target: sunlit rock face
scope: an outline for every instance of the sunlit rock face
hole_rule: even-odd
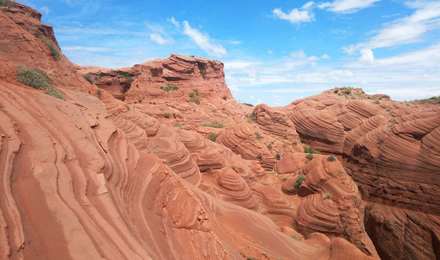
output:
[[[432,104],[405,104],[394,102],[383,96],[369,96],[358,90],[335,89],[278,109],[263,105],[252,107],[235,102],[225,82],[222,62],[176,55],[127,68],[110,70],[77,67],[61,54],[51,27],[41,25],[39,13],[23,5],[11,3],[0,9],[0,29],[2,36],[0,51],[0,237],[0,259],[325,259],[435,259],[438,255],[439,238],[438,201],[439,188],[440,128],[439,107]],[[22,66],[40,69],[63,96],[57,98],[44,89],[33,89],[17,79],[17,68]],[[47,38],[60,53],[56,58],[48,45]]]

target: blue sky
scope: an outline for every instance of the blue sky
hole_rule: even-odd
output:
[[[22,3],[33,6],[44,14],[43,21],[53,26],[58,40],[65,54],[76,64],[110,67],[129,66],[152,59],[166,57],[173,53],[201,56],[220,60],[225,63],[226,80],[235,97],[242,102],[284,105],[296,99],[315,94],[336,86],[352,86],[361,87],[369,93],[385,93],[398,100],[408,100],[440,95],[440,0],[362,0],[284,1],[242,0],[204,1],[200,0],[170,1],[54,0],[26,0]]]

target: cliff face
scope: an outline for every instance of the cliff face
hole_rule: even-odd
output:
[[[287,109],[303,141],[322,151],[338,154],[342,160],[345,168],[357,183],[365,200],[369,202],[367,209],[367,229],[384,259],[405,259],[409,258],[434,259],[440,256],[437,248],[440,235],[439,222],[440,206],[438,198],[440,190],[440,106],[433,104],[408,103],[394,102],[383,96],[369,96],[356,89],[339,89],[293,103]]]
[[[438,257],[437,202],[426,203],[423,198],[435,199],[437,180],[438,107],[431,105],[406,105],[393,102],[383,96],[370,97],[357,90],[349,95],[344,91],[329,92],[276,109],[262,104],[254,108],[236,103],[225,83],[222,63],[199,58],[174,55],[168,58],[116,70],[77,67],[64,57],[58,47],[51,28],[40,24],[41,15],[27,7],[13,3],[0,8],[0,29],[6,35],[0,42],[0,178],[0,259],[335,259],[379,259],[376,247],[384,258]],[[24,84],[18,73],[21,67],[39,70],[61,96],[41,88],[35,89]],[[389,211],[382,203],[395,203]],[[374,245],[365,229],[364,222],[373,239]],[[397,242],[390,245],[387,238]],[[408,151],[416,147],[417,153]]]

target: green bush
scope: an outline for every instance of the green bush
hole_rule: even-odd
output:
[[[323,195],[323,198],[324,200],[331,199],[332,196],[331,195],[329,192],[325,192]]]
[[[126,78],[130,80],[134,77],[133,76],[131,73],[124,71],[117,71],[118,76]]]
[[[198,90],[194,89],[196,90],[192,90],[192,92],[190,92],[188,96],[189,96],[189,101],[196,104],[200,104],[200,96]]]
[[[46,90],[46,94],[64,100],[63,94],[57,89],[53,87],[50,79],[45,72],[38,69],[32,69],[24,67],[19,67],[17,73],[17,80],[23,84],[29,86],[33,88],[42,90]]]
[[[12,1],[10,0],[0,0],[0,7],[6,7],[10,5]]]
[[[172,114],[168,112],[167,112],[163,114],[164,117],[168,119],[172,117]]]
[[[257,118],[256,114],[257,113],[253,112],[249,114],[248,113],[247,118],[250,123],[255,122],[256,122]]]
[[[272,143],[268,143],[270,144],[267,144],[267,148],[270,150],[274,149],[273,148],[273,144]]]
[[[312,153],[308,153],[307,152],[306,157],[308,160],[312,160],[314,156],[313,155]]]
[[[305,179],[305,176],[303,175],[299,175],[296,179],[294,186],[296,190],[300,189],[301,186]]]
[[[213,142],[216,142],[217,136],[217,134],[216,133],[212,133],[212,132],[208,134],[207,138]]]
[[[257,140],[259,140],[263,138],[259,132],[256,132],[255,135]]]
[[[304,153],[312,154],[316,153],[315,152],[312,147],[308,146],[305,146],[304,149]]]
[[[59,99],[64,100],[64,95],[57,89],[53,87],[51,87],[47,89],[46,93],[49,95]]]
[[[60,53],[57,47],[54,46],[53,42],[49,39],[43,36],[44,37],[41,37],[42,40],[45,44],[49,50],[51,55],[54,59],[54,60],[58,61],[60,58]]]
[[[28,86],[38,89],[47,89],[51,87],[51,81],[49,77],[48,77],[46,73],[38,69],[32,69],[24,67],[20,67],[18,70],[17,75],[17,80],[22,83]]]
[[[222,123],[218,122],[211,122],[209,123],[205,123],[201,126],[207,127],[216,128],[222,128],[225,126]]]
[[[161,89],[162,90],[166,92],[169,92],[178,90],[178,87],[176,85],[169,83],[166,84],[160,87]]]

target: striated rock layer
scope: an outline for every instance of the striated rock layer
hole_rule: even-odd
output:
[[[440,202],[438,198],[440,190],[440,106],[432,104],[408,103],[394,102],[383,96],[368,96],[360,90],[347,88],[328,91],[320,95],[295,102],[286,108],[302,140],[318,150],[339,155],[343,158],[344,167],[358,184],[364,198],[375,206],[367,208],[368,222],[367,227],[379,252],[384,259],[434,259],[440,257],[437,240],[438,221],[440,214]],[[405,229],[405,226],[413,229],[417,237],[414,241],[401,234],[397,235],[397,229]],[[380,224],[384,222],[394,222],[395,216],[399,221],[400,227]],[[430,217],[428,222],[422,223],[427,213]],[[421,230],[427,231],[430,235],[422,234]],[[385,214],[389,209],[394,214]],[[414,222],[408,226],[409,219]],[[392,238],[392,242],[384,242]]]
[[[92,68],[82,69],[71,64],[59,50],[51,28],[40,24],[41,14],[19,4],[10,3],[0,9],[0,29],[5,32],[0,53],[0,184],[2,196],[0,202],[0,259],[7,259],[270,259],[341,259],[341,255],[363,259],[377,259],[374,250],[367,251],[344,233],[331,235],[313,232],[313,225],[302,236],[293,227],[302,198],[281,192],[282,181],[273,170],[280,153],[302,150],[301,144],[286,115],[266,108],[256,111],[258,121],[234,128],[237,122],[243,121],[252,109],[234,102],[224,82],[223,65],[219,62],[197,58],[174,55],[167,59],[136,66],[132,68],[94,72]],[[16,81],[16,71],[21,66],[42,70],[62,96],[58,98],[46,94],[44,90],[33,89]],[[218,143],[206,139],[213,134],[218,134]],[[50,44],[59,51],[59,57],[53,54]],[[240,148],[233,147],[234,143],[244,145]],[[77,73],[86,71],[84,78]]]

